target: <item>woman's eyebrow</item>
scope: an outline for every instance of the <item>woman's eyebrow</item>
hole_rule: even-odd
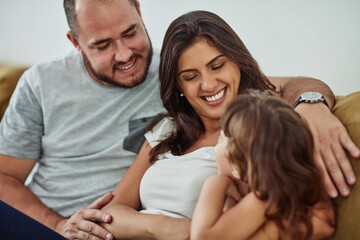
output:
[[[225,56],[226,55],[222,54],[217,56],[216,57],[209,61],[206,65],[207,66],[211,65],[211,64],[221,57]],[[187,72],[195,71],[195,69],[185,69],[187,70],[183,70],[178,73],[177,76],[180,76],[182,73]]]
[[[185,69],[187,70],[183,70],[178,73],[178,75],[179,77],[182,73],[187,72],[195,71],[197,69]]]
[[[219,58],[224,56],[226,55],[222,54],[220,55],[219,55],[214,58],[207,63],[206,66],[208,66],[212,64],[214,62]]]

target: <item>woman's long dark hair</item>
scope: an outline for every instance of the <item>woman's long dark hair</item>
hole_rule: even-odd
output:
[[[221,18],[213,13],[205,11],[194,11],[183,15],[173,21],[170,25],[165,35],[160,56],[160,67],[159,71],[160,85],[160,92],[163,104],[174,121],[175,125],[175,130],[172,135],[153,148],[151,155],[151,161],[156,161],[158,155],[162,153],[170,151],[175,155],[181,155],[201,137],[205,130],[202,121],[189,103],[184,97],[180,97],[180,92],[177,87],[178,60],[181,54],[190,46],[197,41],[204,39],[208,41],[232,61],[238,65],[241,73],[241,80],[238,94],[243,93],[246,89],[250,88],[262,90],[269,89],[275,90],[275,88],[261,71],[257,63],[233,29]]]
[[[255,193],[259,199],[267,201],[266,218],[276,223],[280,230],[280,236],[289,236],[293,239],[309,239],[313,231],[310,208],[320,201],[328,199],[324,186],[321,173],[315,163],[313,155],[313,139],[310,131],[299,115],[285,102],[275,97],[254,94],[250,96],[245,94],[236,98],[228,105],[221,119],[221,126],[228,139],[227,149],[230,161],[240,166],[240,176],[247,176],[249,166],[251,170],[247,180],[249,182],[251,191]]]

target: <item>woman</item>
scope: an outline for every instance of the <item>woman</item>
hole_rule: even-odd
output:
[[[217,15],[203,11],[195,11],[181,16],[172,22],[166,33],[161,53],[160,68],[161,98],[170,116],[161,120],[146,136],[147,140],[140,151],[138,157],[114,191],[114,200],[103,209],[112,215],[113,221],[109,224],[103,224],[117,238],[146,238],[169,239],[182,237],[186,239],[189,233],[190,220],[186,218],[170,218],[175,217],[191,217],[193,209],[202,185],[206,178],[216,172],[215,159],[212,153],[220,131],[220,118],[225,107],[234,97],[250,88],[275,91],[276,87],[262,74],[256,62],[235,32]],[[139,208],[144,208],[144,212],[137,212]],[[199,174],[199,169],[207,169]]]

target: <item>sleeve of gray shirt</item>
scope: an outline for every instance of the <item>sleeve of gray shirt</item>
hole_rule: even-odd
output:
[[[31,88],[27,80],[29,74],[25,73],[21,78],[13,94],[8,107],[2,120],[0,126],[0,153],[6,155],[21,158],[35,159],[39,157],[41,153],[41,137],[43,133],[43,120],[41,106],[34,93],[34,89]]]

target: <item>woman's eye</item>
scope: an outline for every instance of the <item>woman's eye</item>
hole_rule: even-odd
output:
[[[211,68],[211,70],[217,70],[223,67],[225,63],[220,63],[222,64],[219,64]]]
[[[194,74],[196,75],[188,76],[184,77],[184,80],[189,81],[190,81],[194,79],[195,79],[198,74]]]

